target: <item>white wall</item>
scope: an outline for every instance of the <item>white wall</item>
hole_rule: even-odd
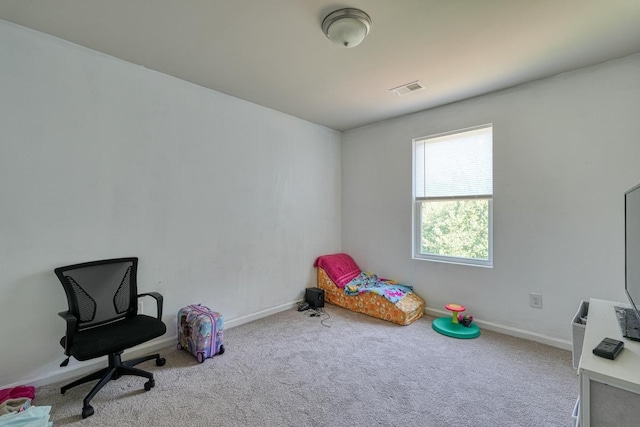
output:
[[[53,272],[54,267],[91,260],[125,256],[139,256],[139,290],[163,293],[168,336],[175,335],[175,315],[180,306],[201,301],[222,313],[228,321],[258,316],[302,298],[304,288],[316,284],[312,264],[316,256],[340,250],[341,222],[341,133],[164,75],[0,20],[0,266],[0,387],[55,373],[64,353],[58,342],[64,331],[64,322],[56,314],[68,308],[63,290]]]
[[[431,310],[444,310],[444,303],[455,302],[465,305],[470,314],[487,326],[568,348],[570,337],[570,323],[580,301],[592,297],[624,301],[624,272],[623,193],[640,181],[640,54],[442,107],[382,122],[347,132],[343,136],[343,250],[352,255],[361,267],[414,285]],[[493,269],[411,260],[412,186],[412,138],[493,122],[494,144],[494,265]],[[528,295],[531,291],[543,294],[543,310],[529,307]]]

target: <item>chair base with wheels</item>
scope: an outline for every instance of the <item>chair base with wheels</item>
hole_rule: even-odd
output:
[[[136,365],[146,361],[155,359],[157,366],[163,366],[166,362],[165,358],[161,358],[159,354],[150,355],[122,362],[121,357],[122,351],[108,356],[109,362],[109,366],[99,371],[95,372],[61,387],[61,394],[65,394],[66,391],[76,386],[99,379],[100,380],[92,389],[83,401],[82,418],[86,418],[94,414],[94,409],[89,403],[92,398],[111,380],[117,379],[124,375],[133,375],[147,378],[148,380],[144,385],[144,389],[148,391],[155,386],[155,381],[152,373],[139,369],[133,367]]]

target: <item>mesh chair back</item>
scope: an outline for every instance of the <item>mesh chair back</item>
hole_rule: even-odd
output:
[[[68,302],[70,311],[78,320],[78,330],[114,321],[137,313],[137,258],[119,258],[85,263],[56,268],[54,271],[64,287]]]

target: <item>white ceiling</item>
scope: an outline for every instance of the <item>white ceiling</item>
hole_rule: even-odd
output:
[[[347,130],[384,119],[429,108],[630,54],[640,52],[640,0],[352,0],[348,1],[316,0],[0,0],[0,18],[29,27],[158,71],[338,130]],[[351,49],[340,48],[330,42],[321,31],[321,22],[328,13],[343,7],[354,7],[366,11],[373,20],[371,32],[362,44]],[[427,89],[399,97],[388,89],[420,79]]]

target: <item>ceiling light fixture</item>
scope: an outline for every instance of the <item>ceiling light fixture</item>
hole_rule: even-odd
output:
[[[344,8],[333,12],[326,16],[322,23],[322,29],[325,34],[333,43],[342,47],[351,48],[357,46],[362,42],[369,32],[371,27],[371,19],[366,13],[358,9],[348,8]]]
[[[408,83],[395,88],[389,90],[399,96],[403,95],[420,90],[425,89],[425,86],[419,81],[413,81],[415,82]]]

